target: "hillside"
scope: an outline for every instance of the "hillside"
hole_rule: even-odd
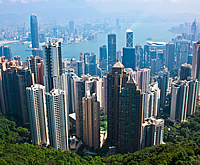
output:
[[[102,157],[98,157],[84,156],[83,158],[69,151],[62,152],[61,150],[57,150],[52,148],[48,148],[40,146],[35,146],[28,143],[30,135],[30,133],[27,128],[18,127],[14,121],[11,121],[0,115],[0,164],[103,164],[155,164],[200,164],[200,112],[197,112],[189,118],[187,122],[175,125],[169,128],[171,129],[165,128],[165,140],[168,144],[155,146],[133,153],[124,155],[116,155],[106,158]]]

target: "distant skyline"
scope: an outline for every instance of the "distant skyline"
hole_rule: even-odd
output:
[[[29,12],[40,12],[44,11],[48,9],[59,8],[63,8],[86,7],[93,7],[101,12],[105,13],[114,12],[122,12],[122,13],[130,11],[138,10],[142,10],[161,15],[169,15],[174,14],[185,13],[200,14],[199,5],[200,7],[200,1],[198,0],[0,0],[0,6],[1,14],[9,13],[18,14],[23,14]]]

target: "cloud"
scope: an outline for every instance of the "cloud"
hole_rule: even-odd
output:
[[[4,3],[8,3],[6,4],[11,3],[18,3],[16,2],[22,3],[35,2],[46,1],[48,0],[0,0],[0,4]]]

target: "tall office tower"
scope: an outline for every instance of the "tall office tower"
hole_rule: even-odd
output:
[[[34,56],[38,56],[43,59],[44,58],[43,55],[43,50],[38,48],[32,48],[32,55]]]
[[[39,48],[39,42],[38,27],[37,16],[34,14],[32,14],[30,18],[30,22],[31,32],[32,46],[32,48]]]
[[[62,62],[61,47],[61,43],[59,42],[49,42],[43,46],[44,56],[44,83],[46,88],[46,92],[50,92],[53,88],[59,88],[59,78],[62,74]]]
[[[82,140],[83,138],[83,112],[82,99],[85,95],[85,81],[83,79],[79,78],[77,78],[76,80],[75,78],[74,87],[75,85],[74,89],[75,87],[74,93],[76,93],[75,98],[75,104],[76,120],[76,134],[78,138]]]
[[[97,75],[97,68],[96,59],[96,55],[93,53],[89,54],[89,52],[88,52],[84,54],[85,69],[85,74],[89,74],[93,76],[93,75]]]
[[[60,78],[60,80],[61,86],[60,84],[60,89],[64,90],[66,93],[66,98],[67,100],[66,99],[67,110],[69,113],[70,114],[75,112],[75,97],[76,93],[74,93],[74,82],[76,78],[78,78],[76,74],[72,71],[74,70],[68,70],[65,74],[64,72]]]
[[[129,81],[128,80],[124,87],[122,87],[121,91],[119,94],[118,121],[118,150],[122,152],[133,152],[137,151],[141,149],[142,136],[142,132],[143,112],[143,94],[142,94],[140,89],[138,89],[138,86],[135,80],[132,79],[132,76]]]
[[[41,85],[37,84],[36,84],[29,87],[28,88],[27,86],[26,91],[28,106],[28,110],[30,122],[30,126],[32,143],[35,145],[39,145],[47,143],[48,145],[49,143],[47,121],[46,107],[45,92],[45,87]]]
[[[135,49],[130,47],[126,47],[128,48],[123,48],[123,58],[122,62],[125,68],[133,68],[131,69],[136,70],[137,64],[136,56],[135,51]]]
[[[10,46],[3,46],[3,54],[5,57],[5,59],[10,60],[12,60],[12,52]]]
[[[145,46],[144,44],[144,66],[145,68],[149,68],[150,64],[150,46],[146,44]]]
[[[156,121],[156,119],[152,117],[153,118],[149,118],[145,119],[143,124],[142,125],[142,144],[141,149],[145,149],[143,148],[148,147],[155,145],[158,145],[163,143],[164,133],[164,119],[157,119]]]
[[[123,87],[124,87],[126,82],[128,81],[129,75],[125,72],[124,67],[122,63],[118,61],[112,68],[112,72],[109,72],[107,76],[107,107],[108,113],[107,111],[108,121],[108,139],[111,144],[116,144],[118,141],[118,123],[119,123],[118,119],[118,115],[119,103],[118,105],[119,98],[119,94],[122,88]]]
[[[194,80],[195,79],[191,80],[193,79],[188,79],[189,87],[188,96],[187,111],[187,117],[191,115],[196,112],[196,101],[198,94],[197,96],[198,90],[198,81],[196,79]]]
[[[126,47],[133,48],[133,31],[131,29],[127,29],[126,32]]]
[[[140,46],[142,45],[137,44],[135,47],[135,53],[137,60],[137,67],[142,68],[144,68],[144,52],[142,47]]]
[[[107,99],[108,101],[107,88],[108,88],[107,85],[107,76],[104,76],[103,79],[103,108],[104,114],[108,115],[107,114],[108,109],[107,106]]]
[[[176,53],[177,67],[179,67],[183,64],[188,62],[187,61],[190,49],[190,42],[187,40],[179,40],[177,41],[176,42]]]
[[[85,75],[85,64],[84,59],[84,55],[81,51],[80,55],[80,59],[79,59],[82,64],[82,75]]]
[[[169,43],[167,44],[166,45],[166,57],[165,62],[166,66],[168,69],[169,70],[173,69],[175,66],[175,45],[173,43]]]
[[[3,56],[4,56],[3,51],[4,46],[0,46],[0,57]]]
[[[148,86],[150,82],[150,69],[144,68],[145,69],[140,69],[136,71],[134,71],[130,73],[133,77],[134,81],[135,79],[138,85],[140,90],[141,88],[142,92],[145,92],[148,88]]]
[[[197,34],[197,27],[196,18],[192,24],[191,29],[191,33],[195,35]]]
[[[107,49],[106,45],[104,45],[100,47],[100,54],[99,65],[102,70],[107,70],[107,63],[108,65],[107,56]]]
[[[112,68],[116,62],[116,34],[109,34],[108,37],[108,70],[109,72],[113,69]]]
[[[26,94],[26,87],[29,87],[34,84],[34,79],[33,75],[29,69],[28,68],[24,68],[20,66],[21,67],[11,67],[7,69],[2,72],[2,76],[3,90],[5,103],[6,111],[7,114],[12,114],[17,115],[22,118],[24,124],[29,124],[28,110]]]
[[[49,138],[50,146],[51,146],[56,149],[60,149],[63,151],[68,150],[68,114],[66,106],[66,101],[65,103],[66,97],[66,93],[63,91],[59,89],[53,89],[50,93],[46,93],[46,102],[47,114],[48,124]]]
[[[191,77],[191,73],[192,67],[190,64],[185,64],[187,63],[181,65],[180,77],[180,80],[187,80],[188,77]]]
[[[122,62],[123,54],[122,50],[120,50],[116,52],[116,59],[120,61],[121,62]]]
[[[158,83],[158,87],[159,87],[161,91],[160,100],[160,105],[164,105],[166,100],[168,86],[169,80],[169,72],[165,69],[163,69],[163,70],[159,72],[157,77],[155,79]]]
[[[116,21],[116,27],[119,28],[120,27],[119,18],[117,18]]]
[[[94,92],[91,97],[90,92],[91,91],[86,91],[85,97],[82,98],[83,114],[83,140],[87,146],[88,145],[90,147],[94,147],[94,149],[96,149],[100,148],[100,104],[97,100],[96,94]]]
[[[74,21],[70,21],[69,24],[69,34],[74,34],[75,32],[74,25]]]
[[[152,73],[159,72],[161,69],[162,63],[160,59],[158,58],[156,59],[151,59],[151,71]]]
[[[158,84],[159,83],[155,82],[151,84],[150,84],[148,89],[144,94],[144,105],[143,103],[144,111],[144,116],[143,114],[144,119],[147,118],[151,117],[155,117],[156,118],[158,116],[160,108],[160,89],[158,88]]]
[[[83,74],[82,65],[82,62],[80,61],[75,61],[77,60],[73,57],[70,62],[70,69],[74,69],[75,74],[79,76],[80,78]]]

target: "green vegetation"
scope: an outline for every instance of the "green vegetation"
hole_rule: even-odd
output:
[[[170,73],[170,77],[175,78],[177,75],[178,77],[178,72],[179,68],[175,68],[169,71]]]
[[[142,164],[140,165],[149,164],[155,164],[153,165],[162,164],[169,164],[173,165],[178,164],[180,165],[185,164],[200,164],[200,113],[199,111],[190,117],[189,117],[187,122],[178,124],[170,127],[170,128],[165,127],[165,131],[164,138],[166,144],[155,146],[133,153],[122,155],[118,154],[107,158],[100,156],[104,156],[104,150],[107,151],[109,146],[105,143],[104,149],[99,156],[93,157],[86,154],[82,155],[83,157],[78,156],[78,155],[68,151],[63,152],[52,148],[48,148],[41,146],[34,146],[28,143],[23,143],[30,140],[30,134],[27,128],[17,127],[16,123],[5,118],[7,117],[0,116],[0,164],[56,164],[60,165],[65,164],[110,164],[114,165],[127,164]]]

